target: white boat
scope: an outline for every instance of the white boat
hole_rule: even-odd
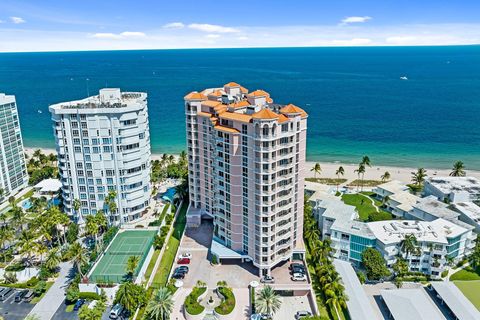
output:
[[[40,115],[42,112],[41,110],[37,110],[37,111]]]
[[[403,80],[407,80],[409,79],[405,76],[401,76],[400,79]]]

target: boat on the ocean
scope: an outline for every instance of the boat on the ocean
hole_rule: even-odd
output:
[[[403,80],[407,80],[409,79],[405,76],[401,76],[400,79]]]

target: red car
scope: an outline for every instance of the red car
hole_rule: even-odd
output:
[[[190,258],[180,258],[179,260],[178,258],[177,264],[181,264],[179,265],[186,264],[190,264]]]

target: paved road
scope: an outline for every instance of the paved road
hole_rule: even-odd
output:
[[[60,269],[59,276],[55,282],[40,302],[37,303],[30,313],[30,314],[34,314],[40,317],[40,320],[50,320],[56,312],[59,306],[63,304],[65,297],[65,290],[71,280],[74,273],[73,266],[71,262],[60,263]]]

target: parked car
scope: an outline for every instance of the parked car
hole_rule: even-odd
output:
[[[25,289],[25,290],[18,291],[15,296],[14,301],[17,302],[21,302],[22,300],[28,292],[29,291]]]
[[[11,293],[13,293],[14,289],[10,288],[6,288],[1,292],[0,293],[0,300],[2,301],[6,300]]]
[[[304,266],[302,265],[298,266],[298,265],[291,267],[291,274],[298,273],[306,274],[306,270]]]
[[[84,305],[85,301],[85,299],[78,299],[73,308],[73,311],[77,311]]]
[[[297,311],[295,315],[295,319],[298,320],[308,317],[312,316],[312,313],[308,311]]]
[[[176,268],[174,272],[174,273],[181,272],[185,274],[188,274],[189,270],[190,269],[186,266],[180,266]]]
[[[266,275],[267,276],[262,277],[260,281],[262,283],[273,283],[275,282],[274,277]]]
[[[250,316],[250,320],[270,320],[271,318],[271,316],[267,314],[265,314],[255,313]]]
[[[179,260],[178,258],[177,264],[181,264],[179,265],[186,264],[190,264],[190,258],[180,258]]]
[[[117,304],[111,309],[109,317],[111,319],[115,319],[119,318],[123,311],[124,311],[124,307],[120,304]]]
[[[190,259],[192,258],[192,254],[188,252],[186,252],[182,253],[179,257],[180,259],[182,258],[186,258]]]
[[[306,275],[302,273],[294,273],[291,278],[292,281],[306,281],[307,279]]]
[[[23,301],[30,302],[32,300],[35,295],[35,292],[32,290],[28,290],[27,294],[25,295],[23,299],[25,300]]]
[[[185,277],[185,273],[181,272],[174,272],[174,275],[173,273],[172,278],[177,279],[184,279]]]
[[[305,266],[301,263],[297,262],[294,262],[289,265],[289,270],[292,270],[293,267],[303,267]]]

